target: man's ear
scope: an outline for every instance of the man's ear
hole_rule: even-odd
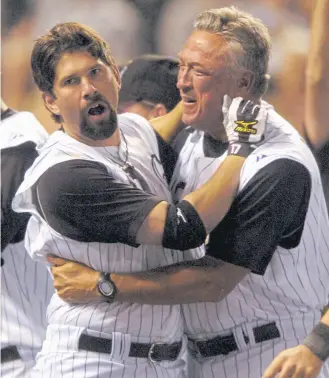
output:
[[[245,98],[250,94],[254,81],[254,73],[250,71],[242,71],[239,76],[237,80],[238,93],[241,97]]]
[[[52,114],[60,116],[60,111],[56,103],[56,97],[52,94],[48,92],[43,92],[42,95],[43,100],[46,107]]]
[[[151,112],[152,114],[152,118],[154,118],[162,116],[168,113],[168,112],[164,104],[160,103],[159,103],[155,105]]]

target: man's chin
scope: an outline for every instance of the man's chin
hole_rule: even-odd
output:
[[[182,118],[182,122],[186,125],[191,127],[195,120],[195,117],[189,114],[187,114],[183,113]]]
[[[81,132],[84,136],[96,141],[99,140],[104,140],[110,138],[115,132],[117,128],[117,121],[113,120],[111,122],[103,123],[102,124],[90,123],[86,124],[81,128]]]
[[[191,127],[195,129],[198,129],[203,130],[202,123],[198,117],[197,117],[193,115],[187,114],[183,114],[182,118],[182,122],[186,125]]]

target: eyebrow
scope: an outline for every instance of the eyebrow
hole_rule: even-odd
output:
[[[191,62],[189,62],[189,66],[195,67],[193,66],[195,66],[203,68],[207,70],[210,70],[203,65],[197,62],[193,61]],[[182,52],[181,52],[177,54],[177,58],[181,61],[183,61],[182,54]]]

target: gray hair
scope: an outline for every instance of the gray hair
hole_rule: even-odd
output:
[[[213,9],[202,12],[197,17],[194,24],[194,28],[215,33],[223,37],[230,47],[238,47],[238,50],[243,53],[234,54],[234,61],[231,61],[231,64],[235,64],[254,73],[254,79],[251,90],[252,94],[256,95],[260,97],[266,92],[270,76],[268,74],[268,65],[271,46],[270,36],[268,30],[261,20],[254,17],[250,14],[239,10],[232,6],[217,9]]]

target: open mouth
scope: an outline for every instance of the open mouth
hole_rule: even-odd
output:
[[[95,106],[93,106],[88,110],[88,114],[92,116],[98,116],[103,114],[106,110],[105,106],[101,104],[95,104]]]
[[[183,100],[184,103],[191,104],[196,103],[196,100],[192,98],[190,98],[184,97]]]

